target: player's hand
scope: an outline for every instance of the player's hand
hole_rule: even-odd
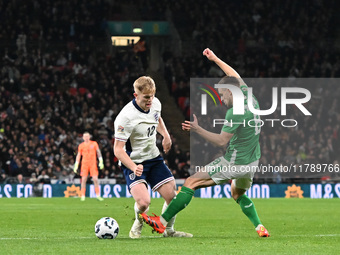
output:
[[[187,121],[187,120],[183,122],[182,125],[182,130],[186,131],[190,131],[190,121]]]
[[[168,153],[171,148],[172,144],[172,142],[170,138],[171,137],[164,137],[162,143],[163,148],[164,152],[164,153]]]
[[[79,164],[80,163],[76,162],[73,169],[74,173],[78,174],[77,173],[77,172]]]
[[[194,121],[190,122],[191,121],[186,121],[182,123],[182,130],[187,131],[191,131],[189,130],[196,131],[197,131],[199,127],[197,118],[195,114],[193,114]]]
[[[141,176],[143,172],[143,165],[142,164],[138,164],[134,172],[136,175],[137,176]]]
[[[99,165],[100,170],[102,170],[104,168],[104,164],[102,160],[101,162],[100,160]]]
[[[215,55],[213,51],[208,48],[207,48],[203,51],[203,55],[207,57],[210,61],[215,61],[217,60],[217,56]]]

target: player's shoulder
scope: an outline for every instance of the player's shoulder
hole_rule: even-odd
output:
[[[132,111],[130,110],[135,108],[134,104],[133,106],[133,101],[131,101],[125,105],[122,109],[121,112],[123,112]]]
[[[243,114],[234,114],[234,107],[232,107],[227,110],[225,119],[229,121],[232,120],[234,122],[241,122],[246,119],[246,112]]]
[[[161,104],[160,100],[155,96],[153,100],[153,103],[156,103]]]
[[[133,118],[132,115],[133,115],[132,113],[134,112],[134,108],[135,108],[131,100],[130,102],[123,107],[119,113],[116,118],[116,120],[129,119]]]
[[[97,145],[98,143],[96,141],[92,141],[91,139],[90,143],[91,141],[91,144]]]
[[[84,148],[85,144],[84,142],[80,143],[78,146],[78,150],[82,150]]]
[[[162,105],[161,104],[160,100],[156,97],[155,96],[152,103],[153,105],[156,110],[160,110]]]

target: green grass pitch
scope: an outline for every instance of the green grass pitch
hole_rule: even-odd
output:
[[[272,236],[268,238],[259,238],[249,220],[245,217],[236,203],[230,199],[206,199],[194,198],[189,206],[178,215],[175,226],[179,230],[193,233],[195,238],[163,238],[160,234],[152,233],[150,226],[145,226],[142,233],[143,238],[132,240],[127,236],[133,221],[133,198],[107,199],[103,202],[88,198],[83,202],[74,198],[52,198],[48,199],[40,198],[13,198],[9,199],[3,198],[0,202],[0,254],[339,254],[340,248],[340,199],[281,199],[277,198],[265,199],[254,199],[260,218]],[[106,215],[114,218],[119,222],[120,232],[116,240],[99,240],[94,233],[94,226],[97,220]],[[149,211],[159,214],[163,203],[163,199],[153,199]]]

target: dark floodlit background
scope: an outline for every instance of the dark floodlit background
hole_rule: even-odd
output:
[[[173,147],[169,154],[164,156],[176,179],[188,177],[190,173],[190,156],[189,133],[181,131],[180,122],[191,117],[194,111],[190,104],[190,78],[205,77],[222,77],[223,73],[202,55],[203,48],[208,47],[238,71],[242,77],[257,78],[279,77],[286,78],[331,78],[340,76],[339,39],[339,29],[330,29],[340,22],[336,7],[337,1],[308,1],[307,5],[302,1],[205,1],[201,0],[171,1],[144,0],[140,1],[103,1],[19,0],[15,1],[1,0],[0,5],[0,151],[1,183],[72,183],[75,154],[83,132],[88,130],[101,147],[106,169],[100,175],[101,179],[113,180],[117,183],[125,183],[112,150],[114,139],[113,121],[123,106],[133,98],[132,84],[135,79],[144,74],[154,77],[157,85],[157,95],[163,103],[163,117],[173,138]],[[299,121],[299,128],[293,129],[263,127],[261,135],[262,158],[259,163],[276,165],[312,163],[340,164],[339,125],[340,121],[339,106],[340,89],[337,83],[331,84],[321,82],[311,89],[312,99],[306,106],[314,114],[311,118],[292,113]],[[166,21],[168,26],[165,34],[160,34],[162,25],[152,26],[150,34],[136,33],[140,41],[125,40],[126,46],[112,45],[111,36],[126,35],[121,25],[114,28],[122,30],[121,34],[112,34],[112,22],[129,21],[132,28],[140,28],[145,21]],[[256,179],[255,182],[308,182],[312,179],[302,175],[286,178],[282,176],[270,176]],[[265,85],[253,90],[263,109],[268,109],[267,94],[272,92]],[[314,181],[336,181],[339,177],[325,173],[315,177]],[[207,150],[207,162],[211,161],[216,149]],[[161,136],[157,141],[161,149]]]

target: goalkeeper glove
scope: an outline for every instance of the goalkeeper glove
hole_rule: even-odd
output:
[[[99,168],[102,170],[104,167],[103,158],[99,158]]]
[[[75,162],[74,169],[73,170],[76,174],[78,169],[79,163],[80,162]]]

